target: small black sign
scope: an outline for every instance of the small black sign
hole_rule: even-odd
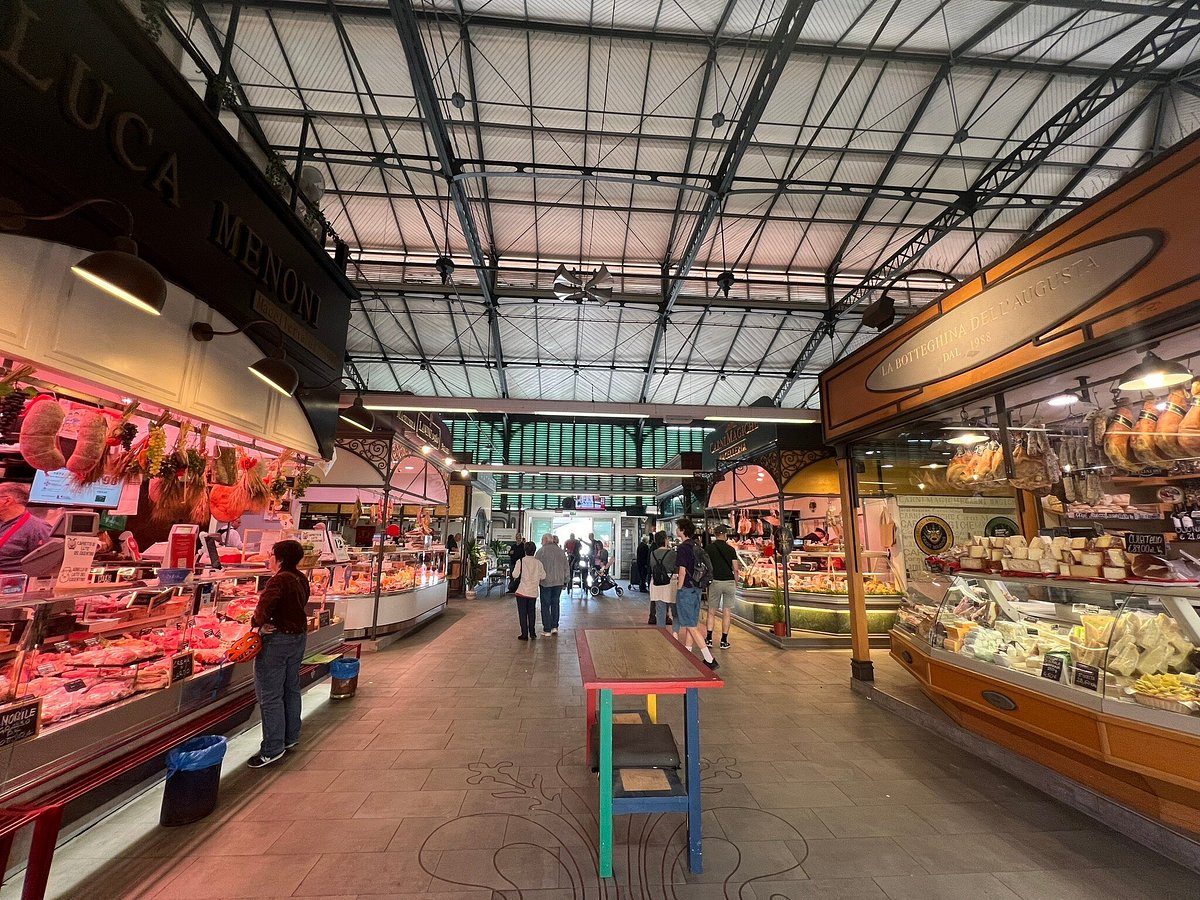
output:
[[[318,614],[318,628],[325,628],[331,624],[332,616],[332,611],[328,609],[321,609]]]
[[[38,698],[10,706],[0,712],[0,746],[7,746],[36,736],[40,729],[41,707],[41,699]]]
[[[190,677],[193,673],[194,669],[194,658],[191,652],[183,652],[172,657],[171,664],[171,683]]]
[[[1095,667],[1079,663],[1074,666],[1073,681],[1074,685],[1095,691],[1099,686],[1099,669]]]
[[[86,683],[81,679],[76,679],[63,684],[63,690],[67,692],[77,692],[86,688]]]
[[[1136,533],[1130,532],[1125,535],[1126,550],[1130,553],[1143,553],[1161,556],[1165,555],[1166,550],[1165,543],[1165,536],[1160,533]]]
[[[1041,671],[1041,677],[1061,683],[1064,664],[1064,658],[1060,655],[1048,655],[1043,658],[1043,663]]]

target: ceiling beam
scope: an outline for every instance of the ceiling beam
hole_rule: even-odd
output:
[[[1019,144],[1012,152],[982,173],[964,194],[961,205],[944,211],[864,277],[859,285],[841,298],[835,306],[831,320],[820,325],[807,340],[775,395],[775,403],[781,403],[826,336],[830,334],[837,315],[869,299],[918,261],[930,247],[978,210],[979,203],[989,200],[994,192],[1008,188],[1032,173],[1046,157],[1138,83],[1140,79],[1121,74],[1130,68],[1152,69],[1184,48],[1200,34],[1200,22],[1187,16],[1200,7],[1200,0],[1186,0],[1182,5],[1174,8],[1173,15],[1163,19],[1140,41],[1122,56],[1109,73],[1099,77]]]
[[[467,398],[457,401],[442,397],[408,395],[395,392],[367,391],[362,394],[364,405],[379,410],[428,412],[436,415],[519,414],[535,415],[553,409],[554,417],[564,419],[580,418],[632,423],[639,419],[663,420],[668,423],[747,421],[770,423],[816,423],[820,414],[811,411],[806,413],[769,407],[716,406],[678,404],[623,403],[501,398]],[[355,392],[345,392],[342,403],[350,403],[357,396]]]
[[[642,43],[649,42],[708,48],[714,43],[709,35],[699,32],[667,31],[649,31],[613,26],[474,14],[466,22],[476,28],[566,35]],[[798,41],[793,50],[794,55],[861,60],[907,62],[936,68],[947,60],[947,54],[931,51],[881,47],[873,48],[846,46],[816,41]],[[975,55],[967,55],[956,61],[959,65],[990,70],[1026,71],[1091,78],[1108,70],[1103,66]],[[305,14],[323,14],[324,0],[242,0],[242,8],[263,8]],[[388,15],[387,7],[343,0],[337,4],[343,15],[376,18]],[[733,49],[764,49],[769,43],[768,39],[752,35],[739,35],[722,38],[719,45]],[[457,23],[457,18],[442,10],[435,11],[416,11],[417,19]],[[1171,8],[1148,6],[1138,7],[1142,16],[1165,15]],[[1150,72],[1132,73],[1148,81],[1168,80],[1170,73]],[[206,0],[206,6],[229,5],[230,0]],[[1093,0],[1079,0],[1070,8],[1091,7]]]
[[[463,170],[456,156],[442,112],[416,16],[409,0],[389,0],[388,8],[406,57],[416,98],[425,120],[425,127],[439,163],[442,177],[446,179],[455,210],[486,304],[491,337],[491,348],[501,394],[507,396],[508,391],[499,325],[499,310],[488,272],[488,260],[471,213],[469,199],[464,186],[453,179]]]
[[[709,232],[725,201],[725,195],[732,187],[738,166],[751,142],[755,131],[816,0],[789,0],[779,15],[776,30],[769,44],[764,49],[755,80],[741,108],[737,123],[726,145],[726,149],[711,179],[711,188],[717,195],[706,200],[683,252],[675,264],[674,273],[667,286],[647,361],[640,397],[643,403],[649,398],[654,365],[661,347],[670,315],[688,273],[698,258]]]

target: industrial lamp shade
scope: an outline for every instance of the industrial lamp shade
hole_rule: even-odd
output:
[[[362,397],[358,396],[349,407],[339,410],[339,419],[359,429],[369,432],[374,430],[375,420],[374,414],[365,408]]]
[[[129,238],[117,238],[112,249],[93,253],[70,268],[74,274],[111,295],[145,312],[155,315],[161,315],[166,303],[166,284],[161,274],[151,265],[137,256],[136,245]]]
[[[1118,382],[1120,389],[1132,391],[1150,391],[1183,383],[1192,379],[1191,373],[1181,363],[1164,361],[1151,350],[1148,350],[1142,360],[1121,375]]]
[[[269,386],[281,394],[289,397],[294,395],[298,387],[299,377],[293,366],[283,359],[275,357],[264,357],[248,367],[250,372]]]

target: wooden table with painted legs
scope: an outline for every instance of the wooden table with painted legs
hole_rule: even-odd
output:
[[[577,647],[586,699],[586,747],[591,748],[593,729],[598,728],[600,835],[599,869],[601,877],[612,877],[613,835],[613,815],[643,813],[684,812],[688,820],[688,859],[691,872],[702,873],[699,689],[723,687],[724,682],[663,628],[631,627],[627,628],[586,628],[577,632]],[[615,796],[612,744],[613,722],[613,698],[617,695],[638,695],[647,697],[647,711],[652,722],[657,720],[657,695],[671,694],[684,695],[684,785],[675,780],[671,792],[652,792],[652,796]]]

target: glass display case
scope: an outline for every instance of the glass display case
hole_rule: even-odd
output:
[[[773,594],[782,588],[785,577],[791,598],[790,609],[792,630],[826,635],[845,635],[849,633],[848,592],[844,550],[818,546],[793,550],[787,555],[786,576],[783,563],[778,555],[767,556],[752,549],[740,548],[737,553],[742,566],[735,603],[735,613],[750,624],[770,626],[778,612],[774,609]],[[864,550],[861,554],[867,568],[863,580],[867,598],[869,629],[872,634],[885,635],[893,625],[896,608],[903,596],[887,551]]]
[[[1078,581],[1072,582],[980,572],[959,572],[941,578],[945,590],[940,602],[931,596],[910,597],[898,613],[897,630],[926,642],[934,656],[1000,681],[1045,693],[1087,708],[1200,734],[1200,614],[1200,588],[1183,584],[1164,585]]]
[[[431,545],[427,547],[385,546],[381,565],[377,548],[350,548],[350,562],[324,567],[329,575],[314,579],[337,615],[343,619],[348,637],[363,637],[369,634],[406,632],[443,611],[447,597],[446,574],[447,553],[443,545]],[[379,590],[379,604],[375,603],[377,586]]]

